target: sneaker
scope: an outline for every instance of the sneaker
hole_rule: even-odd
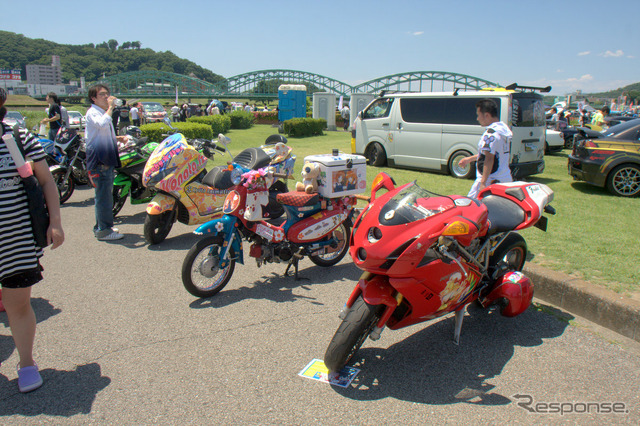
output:
[[[34,390],[40,387],[44,383],[36,365],[33,366],[29,366],[22,368],[17,368],[18,376],[18,383],[19,391],[23,393],[29,392]]]
[[[96,229],[93,230],[94,236],[98,237],[100,234],[104,232],[104,229],[103,231],[99,231]],[[118,233],[119,231],[119,229],[114,227],[110,229],[112,230],[111,231]]]
[[[96,238],[100,241],[109,241],[118,240],[124,238],[124,235],[119,233],[114,229],[112,232],[106,235]]]

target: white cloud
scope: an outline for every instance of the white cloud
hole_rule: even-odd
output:
[[[582,51],[584,52],[580,52],[576,55],[579,56],[585,56],[590,54],[592,52],[588,51]]]
[[[562,69],[557,69],[556,72],[558,73],[562,73],[565,71]]]
[[[415,31],[417,32],[413,32],[412,35],[417,36],[421,35],[425,32],[423,31]]]
[[[624,52],[621,50],[617,50],[614,52],[608,50],[601,55],[605,57],[605,58],[610,57],[620,57],[624,55]]]

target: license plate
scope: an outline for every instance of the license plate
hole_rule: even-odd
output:
[[[533,143],[525,143],[525,151],[528,152],[534,151],[536,149],[536,145]]]

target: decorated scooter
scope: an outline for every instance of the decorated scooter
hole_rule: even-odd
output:
[[[299,260],[306,257],[319,266],[328,267],[337,264],[348,251],[351,226],[357,192],[361,192],[366,184],[364,156],[360,167],[336,171],[334,176],[354,175],[361,184],[348,191],[331,185],[332,172],[322,171],[317,163],[307,162],[303,168],[304,182],[299,184],[301,190],[277,195],[277,201],[286,209],[286,216],[274,219],[268,216],[266,191],[277,174],[267,167],[257,170],[251,170],[234,163],[228,169],[235,184],[224,201],[222,217],[211,221],[197,228],[194,233],[205,236],[189,250],[182,265],[182,280],[187,291],[197,297],[211,297],[224,288],[232,276],[236,262],[244,264],[243,240],[250,242],[249,256],[255,258],[258,266],[267,263],[287,263],[285,276],[293,265],[297,277]],[[336,158],[340,161],[340,155],[336,154]]]
[[[167,137],[154,151],[145,164],[142,183],[146,187],[155,189],[156,194],[147,207],[144,228],[145,239],[150,244],[158,244],[166,238],[176,220],[187,225],[199,225],[223,215],[222,204],[232,185],[227,174],[223,173],[227,166],[217,166],[207,173],[206,166],[207,162],[214,154],[215,150],[225,153],[230,139],[219,133],[217,142],[198,138],[190,144],[182,134],[176,133]],[[278,164],[278,169],[288,174],[292,172],[296,157],[291,154],[291,149],[281,142],[278,146],[278,150],[274,149],[274,158],[267,156],[268,160],[267,164]],[[263,167],[256,152],[264,152],[259,148],[247,148],[235,157],[230,156],[237,163],[250,170]],[[281,182],[272,188],[273,193],[286,192],[286,186]]]
[[[503,316],[512,317],[525,311],[530,305],[533,294],[533,283],[521,272],[527,253],[527,246],[523,237],[515,231],[533,226],[546,230],[547,219],[542,214],[556,212],[549,204],[553,199],[553,191],[545,185],[537,183],[517,182],[490,185],[479,193],[479,200],[460,196],[440,196],[418,186],[415,181],[396,188],[392,178],[381,172],[372,183],[371,202],[355,221],[350,252],[356,266],[365,271],[349,297],[340,315],[342,322],[325,351],[324,363],[331,372],[338,372],[350,361],[367,337],[377,341],[385,327],[395,330],[455,312],[455,326],[454,341],[458,344],[466,306],[475,301],[485,308],[496,304]],[[377,198],[377,192],[384,189],[388,191]]]

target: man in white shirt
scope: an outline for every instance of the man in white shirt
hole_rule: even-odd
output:
[[[477,178],[467,196],[475,199],[480,191],[493,183],[513,181],[509,165],[510,157],[510,144],[513,134],[506,124],[498,120],[498,106],[491,100],[485,99],[476,103],[477,120],[481,126],[488,127],[478,142],[478,154],[464,158],[458,163],[463,167],[471,162],[476,160],[477,170]]]
[[[131,118],[134,126],[138,126],[139,128],[140,124],[139,111],[136,105],[133,106],[130,111]]]
[[[117,146],[117,141],[126,143],[126,136],[116,136],[113,124],[112,116],[116,99],[105,85],[97,84],[89,89],[88,96],[92,105],[86,113],[86,142],[87,168],[91,182],[95,188],[95,212],[96,222],[93,230],[97,239],[103,241],[118,240],[124,237],[113,225],[113,195],[114,169],[121,166]]]

